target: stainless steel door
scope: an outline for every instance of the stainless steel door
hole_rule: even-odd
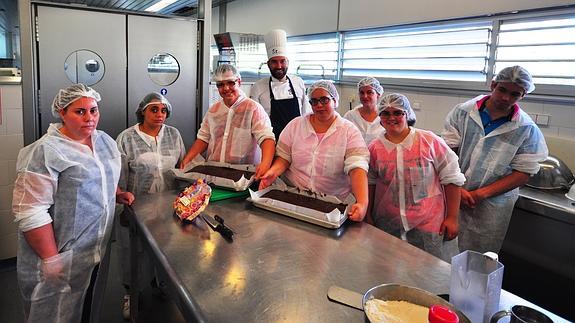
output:
[[[148,92],[159,92],[165,95],[173,107],[173,111],[166,123],[179,129],[187,148],[191,145],[196,137],[196,90],[197,58],[197,21],[181,20],[142,16],[130,16],[128,18],[128,119],[130,125],[136,124],[135,112],[140,101]],[[169,81],[158,72],[154,77],[154,69],[163,58],[170,56],[176,59],[179,68],[178,75],[174,82],[168,85]],[[156,56],[157,62],[152,59]],[[174,70],[170,70],[173,76]]]
[[[36,55],[39,73],[39,96],[40,128],[43,135],[50,123],[56,121],[51,114],[51,103],[58,90],[73,84],[65,72],[66,60],[70,55],[74,56],[79,60],[75,66],[68,65],[70,75],[78,75],[77,80],[87,80],[91,78],[82,78],[81,72],[94,72],[95,66],[99,64],[97,74],[104,70],[102,80],[90,86],[101,94],[102,100],[99,104],[101,117],[98,129],[105,131],[114,138],[127,127],[126,108],[126,16],[122,14],[107,13],[37,5],[38,26],[37,28],[38,42]],[[87,50],[97,54],[101,58],[101,62],[96,63],[83,58],[82,54],[74,55],[79,50]]]

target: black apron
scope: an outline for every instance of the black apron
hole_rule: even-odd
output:
[[[277,142],[280,134],[289,122],[296,117],[300,116],[300,111],[298,99],[295,92],[294,88],[290,79],[286,76],[288,80],[289,84],[293,97],[289,99],[277,100],[274,97],[271,85],[272,80],[271,76],[268,84],[270,93],[271,104],[270,115],[271,122],[273,129],[274,134]]]

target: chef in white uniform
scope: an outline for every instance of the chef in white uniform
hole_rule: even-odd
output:
[[[311,107],[306,99],[305,92],[305,85],[302,79],[294,75],[288,76],[287,73],[289,62],[287,55],[287,36],[284,30],[277,29],[271,31],[265,35],[265,41],[268,58],[267,64],[272,77],[260,79],[252,86],[249,97],[262,105],[264,109],[270,116],[271,121],[276,140],[281,132],[285,127],[293,118],[307,114],[311,112]]]

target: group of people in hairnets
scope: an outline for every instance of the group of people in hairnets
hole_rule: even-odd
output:
[[[283,53],[276,48],[268,63],[269,69],[280,69],[266,82],[270,107],[269,111],[242,91],[240,75],[233,65],[219,65],[213,77],[221,99],[210,107],[203,119],[196,140],[187,152],[178,130],[165,124],[173,109],[166,97],[152,92],[143,98],[136,111],[138,123],[122,132],[115,141],[97,128],[99,117],[98,102],[101,95],[80,83],[59,91],[52,105],[52,114],[62,121],[51,125],[45,135],[20,151],[17,164],[18,175],[14,187],[13,210],[19,226],[18,277],[28,322],[96,322],[107,271],[107,246],[113,226],[116,203],[123,204],[127,210],[142,194],[158,192],[176,187],[170,169],[185,166],[200,156],[210,161],[256,165],[256,177],[262,190],[281,176],[291,186],[344,198],[352,193],[356,199],[347,216],[354,221],[366,221],[416,246],[448,261],[457,249],[455,237],[459,237],[459,250],[499,251],[520,185],[539,169],[538,162],[546,157],[547,149],[541,131],[516,103],[534,88],[529,72],[517,66],[503,69],[491,83],[491,94],[478,97],[455,107],[447,117],[443,139],[429,131],[414,128],[416,117],[407,97],[396,93],[383,95],[383,88],[375,78],[366,78],[357,83],[361,105],[341,117],[337,110],[340,97],[332,81],[318,80],[308,88],[306,99],[302,101],[293,81],[286,77],[287,63],[274,54]],[[129,261],[128,230],[117,221],[117,238],[122,248],[122,260]],[[129,296],[124,296],[123,314],[129,317]],[[125,287],[129,289],[129,274],[126,270],[123,278]],[[277,92],[282,86],[290,89],[291,96]],[[274,124],[284,128],[274,133]],[[289,113],[281,113],[282,108],[291,109]]]
[[[527,94],[534,90],[533,78],[528,71],[519,66],[511,66],[501,70],[492,81],[490,95],[482,95],[456,106],[447,116],[441,138],[429,131],[414,128],[416,117],[407,98],[403,95],[395,93],[384,95],[379,83],[374,78],[367,78],[359,82],[358,89],[362,105],[345,114],[361,131],[368,144],[369,155],[369,203],[367,220],[376,226],[448,262],[458,251],[471,250],[482,252],[500,252],[518,194],[518,188],[526,183],[530,176],[539,172],[539,162],[544,160],[549,153],[541,131],[526,113],[520,109],[518,102]],[[377,97],[377,113],[382,130],[371,130],[377,133],[374,140],[369,137],[369,126],[375,124],[367,95],[371,92],[372,96]]]

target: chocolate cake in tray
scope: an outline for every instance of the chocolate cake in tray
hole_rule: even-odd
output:
[[[255,170],[255,165],[238,165],[215,162],[198,162],[187,166],[183,171],[179,169],[173,169],[172,171],[177,179],[192,182],[198,179],[205,179],[206,182],[213,185],[237,191],[245,191],[254,180]]]
[[[352,195],[342,201],[333,196],[305,191],[300,190],[296,188],[277,185],[256,192],[250,191],[250,199],[255,206],[311,223],[333,229],[338,228],[344,223],[347,218],[347,207],[353,204],[355,200]]]
[[[261,197],[273,199],[300,206],[312,209],[319,211],[323,213],[331,213],[334,209],[338,209],[342,213],[344,213],[347,205],[342,203],[334,203],[318,199],[310,196],[278,190],[271,190],[265,194]]]
[[[240,180],[242,176],[247,179],[249,179],[256,173],[252,171],[230,168],[217,166],[205,165],[198,165],[186,172],[187,173],[195,172],[218,177],[230,179],[236,182]]]

